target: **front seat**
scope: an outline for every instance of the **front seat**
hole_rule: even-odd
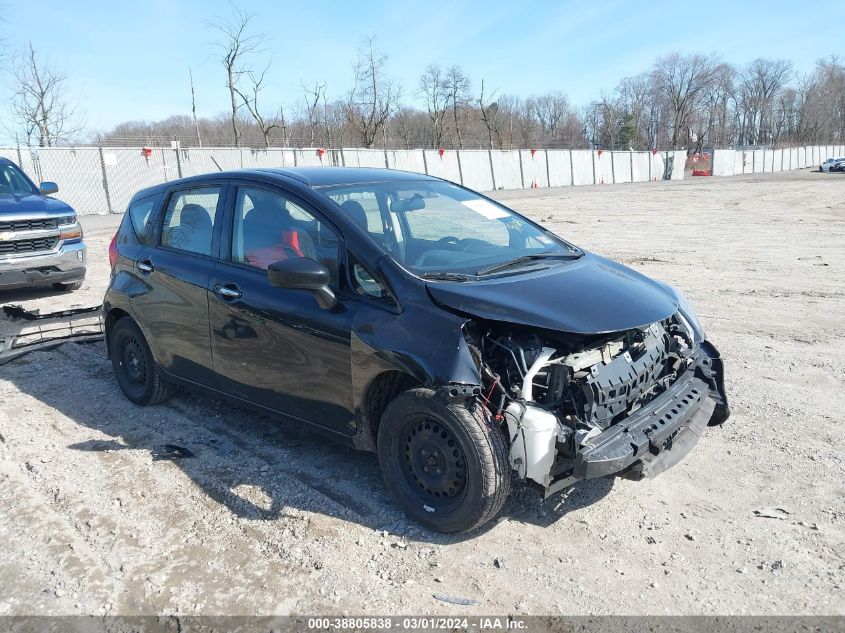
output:
[[[255,207],[248,211],[243,220],[243,248],[244,260],[251,265],[265,269],[272,263],[294,257],[308,257],[317,260],[317,250],[312,237],[304,230],[298,228],[289,211],[284,200],[276,196],[269,196],[254,200]]]
[[[366,212],[361,204],[355,200],[346,200],[340,205],[342,210],[359,226],[366,231],[368,231],[368,224]]]
[[[184,206],[181,211],[179,225],[171,229],[169,245],[179,249],[201,254],[210,255],[213,225],[208,211],[201,205],[192,203]]]

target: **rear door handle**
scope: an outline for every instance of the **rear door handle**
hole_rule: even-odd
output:
[[[240,298],[242,296],[242,292],[235,286],[231,284],[225,285],[218,285],[214,287],[214,292],[219,296],[224,299],[231,300]]]
[[[140,272],[145,273],[150,273],[154,271],[154,267],[149,260],[144,260],[137,263],[137,267]]]

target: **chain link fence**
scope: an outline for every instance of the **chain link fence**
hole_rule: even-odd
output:
[[[640,152],[630,151],[543,149],[503,150],[432,150],[279,148],[259,149],[213,147],[175,147],[150,147],[0,148],[0,155],[17,163],[35,182],[54,181],[59,185],[58,198],[68,202],[80,215],[122,213],[133,195],[140,189],[185,177],[224,170],[305,166],[384,167],[434,175],[481,191],[654,181],[685,178],[686,150]],[[715,150],[713,154],[713,175],[728,175],[796,169],[817,165],[828,158],[845,155],[845,146],[828,145],[774,150]]]

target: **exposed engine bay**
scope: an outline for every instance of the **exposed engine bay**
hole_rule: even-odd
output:
[[[680,312],[669,319],[628,331],[585,337],[498,324],[485,327],[476,323],[466,330],[467,338],[483,376],[483,402],[495,419],[506,426],[511,446],[511,464],[519,477],[533,480],[547,488],[555,481],[571,479],[580,452],[613,433],[615,427],[635,418],[646,422],[643,408],[660,399],[684,375],[691,379],[698,361],[696,333]],[[693,413],[716,380],[711,380],[684,399],[682,404]],[[678,427],[657,449],[670,446]],[[682,412],[675,406],[675,420],[679,422]],[[658,423],[665,427],[673,418],[669,412],[669,418]],[[654,429],[644,428],[645,435],[656,432],[658,425]],[[637,458],[639,448],[634,447],[632,456]],[[618,457],[611,452],[610,462]],[[642,443],[635,439],[630,446]]]

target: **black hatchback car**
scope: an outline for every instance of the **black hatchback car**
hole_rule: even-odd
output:
[[[203,389],[342,437],[359,449],[377,452],[387,488],[412,518],[443,532],[464,532],[485,523],[501,509],[514,480],[525,480],[549,495],[578,481],[616,473],[636,478],[654,475],[680,460],[709,426],[728,419],[721,361],[685,298],[670,287],[575,246],[491,199],[441,179],[384,169],[300,168],[224,172],[175,181],[137,193],[109,249],[112,273],[104,304],[108,350],[121,391],[135,404],[148,405],[166,401],[177,385]]]

